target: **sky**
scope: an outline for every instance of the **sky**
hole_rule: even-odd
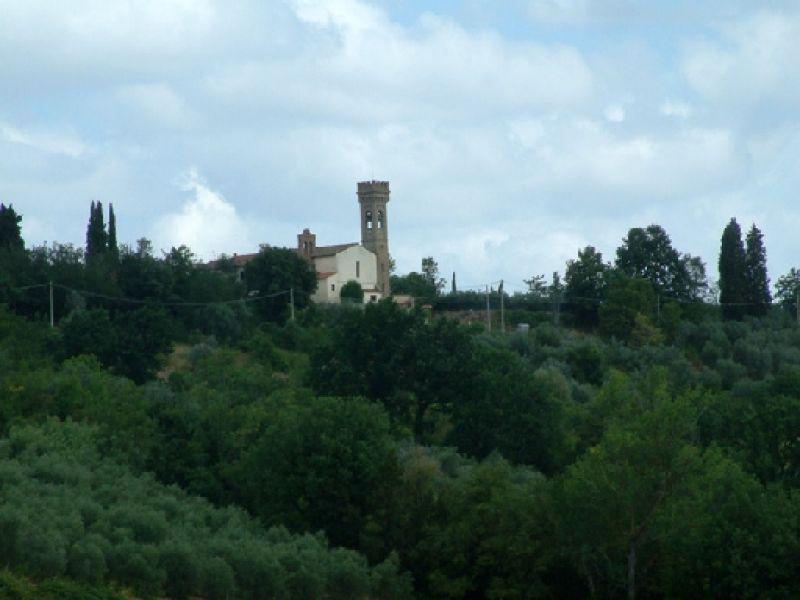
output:
[[[583,246],[593,245],[610,261],[630,227],[664,226],[678,250],[703,257],[714,280],[722,230],[732,216],[746,229],[754,222],[764,233],[772,281],[800,263],[798,237],[800,229],[800,3],[787,1],[527,0],[252,0],[75,0],[71,2],[0,0],[0,200],[23,214],[23,235],[29,245],[57,241],[83,245],[91,200],[113,203],[121,242],[148,237],[158,251],[186,243],[200,259],[256,251],[261,243],[294,247],[297,233],[308,226],[322,246],[359,240],[356,182],[369,179],[390,180],[392,195],[387,211],[391,251],[400,274],[419,269],[422,257],[434,256],[446,280],[455,271],[461,288],[505,280],[507,289],[521,289],[530,276],[561,271]]]

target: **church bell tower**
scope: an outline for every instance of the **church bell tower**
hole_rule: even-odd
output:
[[[390,257],[388,247],[388,225],[387,204],[390,198],[389,181],[363,181],[357,184],[357,192],[361,216],[361,242],[364,247],[374,253],[377,258],[377,286],[385,298],[391,294],[389,277]]]

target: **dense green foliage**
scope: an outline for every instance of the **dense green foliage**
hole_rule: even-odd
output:
[[[558,597],[797,597],[800,593],[796,564],[800,551],[800,329],[792,319],[798,280],[796,269],[778,280],[776,297],[782,305],[768,308],[763,294],[733,315],[706,301],[703,263],[675,250],[660,226],[629,230],[612,267],[590,246],[568,263],[564,287],[535,276],[526,295],[509,298],[508,320],[533,324],[528,332],[489,331],[467,311],[444,314],[436,262],[427,258],[419,275],[435,311],[405,310],[390,301],[322,310],[308,301],[314,272],[290,250],[265,249],[244,271],[248,297],[233,263],[199,266],[185,246],[155,258],[147,242],[112,252],[110,216],[104,259],[92,260],[71,246],[0,248],[0,533],[0,599],[161,597],[182,598],[473,598],[514,599]],[[743,295],[766,286],[763,239],[754,227],[745,246],[726,230],[719,268],[733,246]],[[482,309],[484,294],[452,293],[452,306]],[[54,281],[55,328],[47,326],[47,284]],[[294,287],[298,319],[286,322],[288,297],[286,287]]]
[[[293,289],[295,306],[298,310],[308,306],[310,295],[316,290],[316,276],[311,264],[291,249],[265,247],[259,252],[258,256],[247,264],[244,273],[248,291],[261,299],[256,305],[256,310],[267,320],[278,322],[285,320],[288,313],[289,290]]]
[[[672,246],[671,240],[665,230],[657,225],[651,225],[645,228],[632,228],[617,251],[616,266],[619,271],[632,278],[640,278],[649,282],[657,295],[678,299],[691,300],[699,296],[705,284],[704,266],[700,260],[687,255],[681,256]]]
[[[606,280],[606,272],[610,267],[603,262],[602,254],[596,251],[594,247],[588,246],[579,252],[577,259],[568,261],[566,269],[564,297],[572,305],[576,323],[581,326],[590,327],[597,325],[598,304],[603,297]]]
[[[39,578],[68,575],[78,581],[93,584],[109,579],[145,595],[164,594],[177,598],[200,594],[214,599],[233,596],[275,598],[342,597],[342,588],[369,594],[373,576],[364,559],[349,551],[329,551],[323,538],[309,535],[297,537],[280,528],[265,531],[238,509],[213,509],[206,501],[188,497],[179,489],[166,487],[100,455],[95,428],[51,420],[42,425],[13,428],[0,446],[1,467],[0,561]]]
[[[7,251],[10,250],[22,250],[24,247],[24,242],[21,236],[21,228],[20,224],[22,217],[16,213],[12,206],[0,203],[0,249]]]
[[[746,246],[744,263],[746,288],[745,299],[749,306],[748,313],[755,316],[764,316],[767,312],[772,299],[769,287],[769,279],[767,274],[766,251],[763,242],[763,235],[754,223],[746,236]]]
[[[359,282],[354,280],[350,280],[341,287],[340,296],[343,302],[349,302],[358,304],[362,304],[364,299],[364,292]]]
[[[746,313],[745,303],[747,299],[745,261],[745,252],[741,236],[741,229],[735,219],[731,219],[722,234],[719,261],[719,275],[720,300],[723,304],[723,313],[726,318],[737,318]]]

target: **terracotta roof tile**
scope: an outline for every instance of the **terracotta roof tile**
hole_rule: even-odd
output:
[[[329,246],[320,246],[316,247],[312,253],[312,257],[316,258],[317,257],[332,256],[351,247],[359,245],[355,242],[353,243],[341,244]]]

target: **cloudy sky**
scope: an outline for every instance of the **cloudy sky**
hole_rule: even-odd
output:
[[[150,237],[157,249],[186,243],[201,257],[256,250],[259,243],[294,245],[296,232],[310,226],[321,244],[355,241],[359,235],[355,182],[371,178],[391,181],[390,246],[400,273],[418,269],[422,256],[433,255],[446,275],[455,270],[463,287],[503,278],[515,288],[531,275],[561,270],[583,245],[594,244],[610,259],[629,227],[661,223],[679,250],[703,256],[714,277],[721,230],[733,215],[747,228],[754,221],[764,230],[772,279],[800,264],[798,233],[800,229],[800,7],[796,1],[514,0],[253,0],[75,0],[71,2],[0,0],[0,201],[13,204],[24,216],[23,231],[28,245],[53,240],[83,244],[90,200],[114,203],[121,241]]]

